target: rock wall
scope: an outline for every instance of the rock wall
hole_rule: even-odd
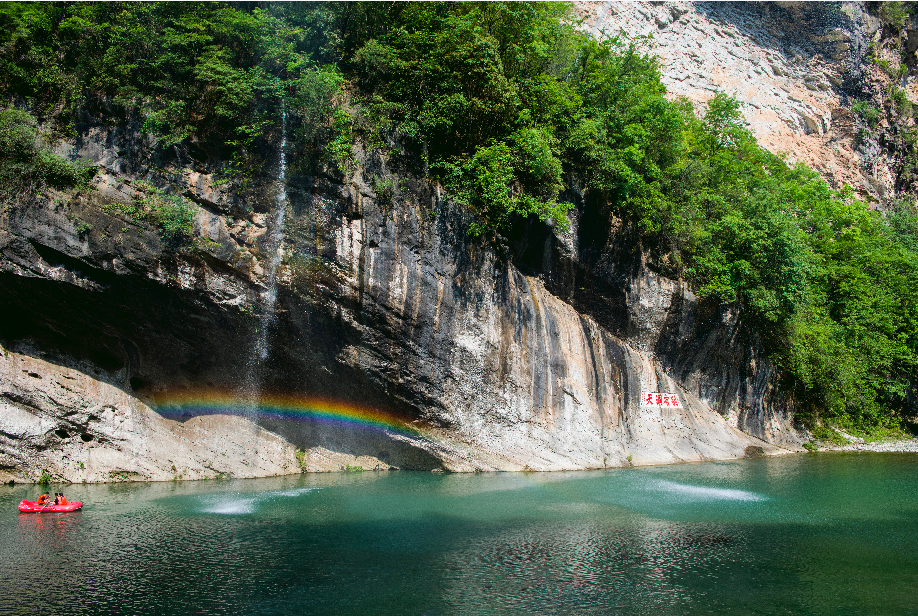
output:
[[[5,346],[3,451],[7,477],[34,479],[40,468],[69,480],[193,478],[223,473],[244,477],[295,471],[293,447],[302,449],[307,470],[337,469],[344,465],[451,470],[557,470],[740,457],[778,450],[735,426],[786,445],[795,440],[775,437],[764,418],[773,406],[762,393],[771,373],[755,368],[753,351],[724,351],[724,317],[699,319],[697,302],[685,287],[650,271],[638,255],[615,253],[626,238],[592,239],[577,221],[590,209],[579,202],[572,232],[564,236],[539,223],[515,239],[470,238],[471,213],[445,199],[438,187],[391,168],[377,152],[363,152],[358,170],[349,178],[293,176],[287,184],[289,200],[279,247],[271,244],[274,199],[269,188],[247,203],[234,191],[214,189],[213,175],[179,166],[168,168],[119,158],[128,134],[92,132],[73,145],[74,154],[93,158],[101,168],[97,191],[73,196],[54,194],[4,207],[0,220],[0,336]],[[420,430],[419,434],[364,433],[346,428],[256,419],[270,434],[245,419],[209,416],[175,424],[149,410],[154,399],[200,388],[234,392],[245,402],[270,391],[317,396],[387,412]],[[170,249],[146,223],[137,223],[105,204],[129,200],[139,177],[179,188],[199,205],[195,245]],[[638,401],[642,390],[678,393],[681,409],[642,408]],[[83,379],[76,399],[50,397],[69,378]],[[276,288],[269,288],[270,248],[280,251]],[[375,179],[398,186],[391,196],[374,193]],[[712,409],[733,410],[732,424]],[[268,352],[263,358],[253,351],[261,340]],[[97,432],[90,431],[89,417],[100,417]]]
[[[526,275],[513,264],[513,257],[485,249],[467,238],[465,214],[432,194],[430,208],[438,213],[427,232],[414,207],[396,207],[390,216],[379,209],[371,194],[362,194],[359,214],[335,228],[335,262],[346,273],[337,292],[342,322],[349,324],[357,334],[338,356],[361,367],[367,376],[409,406],[422,410],[426,419],[469,447],[463,463],[469,468],[555,470],[658,463],[744,456],[745,448],[764,444],[734,429],[670,377],[651,352],[636,349],[547,290],[540,278]],[[640,391],[679,391],[683,409],[641,409]],[[408,200],[418,192],[404,192]]]
[[[292,452],[298,447],[308,471],[353,466],[434,470],[558,470],[727,458],[798,449],[804,438],[792,426],[792,405],[776,392],[777,373],[736,311],[697,300],[688,287],[647,261],[633,232],[603,215],[575,186],[563,196],[575,204],[567,234],[535,221],[505,237],[470,238],[471,213],[378,152],[359,150],[357,170],[348,176],[290,174],[284,216],[277,216],[276,182],[261,177],[252,191],[217,182],[213,163],[184,153],[154,153],[136,130],[90,127],[57,151],[93,161],[101,167],[95,191],[77,195],[50,193],[0,205],[0,342],[3,346],[0,427],[0,478],[33,479],[44,469],[68,480],[261,475],[300,471]],[[846,107],[876,83],[876,68],[863,65],[867,45],[882,34],[862,4],[637,2],[579,2],[586,26],[602,37],[622,32],[661,57],[663,79],[673,94],[704,103],[719,89],[738,96],[762,145],[813,165],[836,185],[849,183],[877,199],[894,188],[890,161],[855,136],[859,126]],[[180,424],[156,414],[154,400],[201,389],[230,392],[252,406],[260,395],[275,393],[320,397],[396,417],[413,430],[364,432],[347,427],[224,416],[188,417]],[[165,244],[154,229],[109,207],[133,199],[141,179],[186,196],[198,205],[195,244],[178,249]],[[647,409],[637,402],[642,391],[676,392],[681,409]],[[373,186],[393,187],[379,195]]]
[[[786,153],[790,162],[801,161],[820,172],[834,187],[849,185],[866,197],[878,200],[894,190],[894,161],[879,150],[876,143],[865,143],[857,137],[857,118],[847,109],[856,98],[870,98],[870,82],[880,79],[880,70],[867,64],[868,45],[880,37],[881,23],[867,12],[865,3],[767,2],[577,2],[585,26],[600,37],[620,36],[659,58],[662,79],[672,96],[683,96],[697,103],[704,103],[720,90],[744,102],[744,114],[760,144],[774,153]]]
[[[292,445],[250,421],[239,417],[213,415],[196,417],[182,423],[163,418],[132,395],[109,382],[112,377],[90,363],[71,368],[35,357],[39,353],[21,354],[0,347],[0,481],[38,481],[45,472],[57,481],[78,482],[130,481],[272,476],[297,472],[299,468]]]

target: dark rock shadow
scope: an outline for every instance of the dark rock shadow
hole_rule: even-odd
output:
[[[308,422],[269,420],[258,420],[257,424],[282,437],[298,448],[305,450],[319,446],[333,452],[351,455],[356,457],[367,456],[375,458],[388,465],[403,470],[414,470],[427,471],[444,469],[440,459],[421,448],[402,441],[394,440],[383,432],[345,425],[340,426]]]

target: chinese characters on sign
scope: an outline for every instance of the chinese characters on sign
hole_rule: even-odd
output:
[[[677,395],[672,393],[652,392],[642,392],[641,397],[641,407],[681,408],[681,404]]]

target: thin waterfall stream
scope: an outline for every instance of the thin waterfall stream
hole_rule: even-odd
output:
[[[279,160],[274,207],[268,224],[267,239],[265,244],[266,254],[265,282],[266,290],[262,295],[262,311],[260,316],[259,331],[255,350],[259,361],[267,359],[269,349],[268,331],[275,319],[275,308],[277,296],[277,271],[282,259],[282,248],[285,214],[288,200],[286,186],[287,165],[285,152],[287,143],[286,128],[286,110],[282,103],[282,132],[279,155]]]
[[[286,148],[287,144],[287,115],[285,106],[282,100],[281,107],[281,137],[279,151],[277,173],[275,181],[273,206],[269,213],[264,249],[264,283],[265,289],[260,295],[261,304],[258,314],[257,330],[252,351],[249,356],[246,376],[240,397],[250,409],[250,414],[255,415],[262,394],[264,363],[270,353],[270,329],[276,318],[275,311],[277,296],[277,272],[282,260],[282,248],[285,217],[288,198],[286,186],[287,170]]]

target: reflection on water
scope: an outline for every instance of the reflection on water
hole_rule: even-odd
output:
[[[918,455],[865,454],[805,456],[594,472],[443,475],[424,473],[327,474],[257,480],[66,487],[68,497],[87,503],[82,513],[18,515],[15,504],[36,492],[28,486],[0,487],[0,614],[20,613],[25,605],[68,614],[425,614],[429,616],[456,614],[915,614],[918,579]]]
[[[20,537],[25,541],[32,540],[37,546],[50,537],[56,542],[63,541],[67,535],[67,529],[79,523],[81,512],[77,511],[68,514],[58,513],[51,513],[39,515],[19,515],[18,520]]]

